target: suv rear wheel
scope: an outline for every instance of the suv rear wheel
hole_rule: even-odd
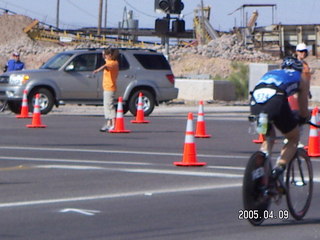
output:
[[[130,112],[135,116],[137,111],[138,101],[139,93],[142,92],[143,96],[142,98],[144,114],[145,116],[149,116],[153,111],[155,106],[155,98],[153,94],[147,90],[142,90],[140,91],[136,91],[130,98],[128,102],[128,107]]]
[[[54,105],[54,99],[53,95],[50,90],[49,90],[45,88],[38,88],[40,89],[36,89],[32,90],[28,97],[29,107],[30,111],[34,111],[33,110],[35,104],[36,94],[39,94],[39,105],[41,114],[45,114],[49,113],[52,109]]]

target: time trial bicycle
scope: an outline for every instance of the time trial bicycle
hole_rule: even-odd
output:
[[[311,160],[304,148],[298,148],[294,156],[287,165],[286,170],[283,174],[283,178],[274,179],[271,174],[273,167],[271,157],[271,153],[259,151],[254,152],[250,158],[247,164],[244,175],[242,193],[243,191],[243,199],[244,211],[248,212],[246,218],[251,224],[256,226],[262,224],[264,220],[268,219],[270,213],[269,208],[272,201],[279,205],[283,196],[285,195],[289,211],[295,220],[301,220],[305,215],[310,207],[313,189],[313,173]],[[257,122],[257,116],[250,115],[248,120]],[[317,128],[320,128],[320,126],[309,121],[308,124],[312,125]],[[270,140],[271,136],[263,136]]]

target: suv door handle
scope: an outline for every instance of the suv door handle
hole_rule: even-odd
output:
[[[134,78],[134,75],[129,75],[125,74],[124,77],[127,78]]]

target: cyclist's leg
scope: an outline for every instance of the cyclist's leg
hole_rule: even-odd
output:
[[[277,162],[277,165],[284,167],[286,166],[288,162],[292,159],[296,151],[297,146],[299,141],[300,133],[297,119],[294,114],[291,110],[288,101],[286,97],[282,97],[284,98],[279,98],[278,105],[279,103],[278,113],[274,118],[274,122],[275,126],[279,129],[287,140],[283,147],[281,152],[280,157]]]
[[[272,153],[272,151],[275,140],[276,135],[274,127],[271,126],[269,129],[267,134],[268,136],[269,137],[265,138],[265,141],[261,144],[260,151],[267,153]]]
[[[289,132],[284,134],[284,135],[288,141],[287,142],[283,147],[281,151],[280,158],[277,162],[278,165],[287,165],[287,164],[294,156],[296,152],[297,146],[299,142],[300,132],[299,126],[296,126],[294,129]]]

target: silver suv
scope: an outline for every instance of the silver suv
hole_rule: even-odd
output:
[[[46,114],[50,112],[54,105],[58,107],[62,103],[67,104],[67,103],[91,105],[102,105],[103,92],[102,87],[102,71],[95,75],[91,72],[104,64],[102,53],[103,49],[74,49],[76,50],[61,52],[50,59],[39,69],[10,72],[0,75],[0,100],[7,101],[9,109],[15,113],[20,113],[22,98],[24,89],[28,90],[28,100],[30,112],[32,111],[36,93],[40,93],[40,109],[42,114]],[[122,96],[124,101],[124,112],[130,111],[134,116],[136,113],[137,103],[139,92],[143,93],[144,112],[146,116],[152,113],[154,106],[162,102],[169,101],[176,98],[178,94],[178,89],[174,87],[174,76],[171,70],[169,63],[163,55],[152,50],[138,49],[130,49],[120,48],[120,70],[117,85],[118,87],[116,97]]]

